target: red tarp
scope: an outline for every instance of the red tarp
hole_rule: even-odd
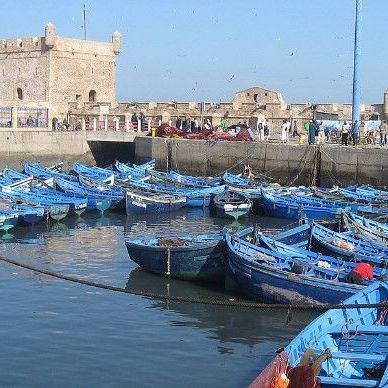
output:
[[[215,131],[211,129],[204,129],[198,133],[187,133],[177,128],[164,123],[157,128],[155,135],[158,137],[176,137],[190,139],[207,140],[220,141],[218,140],[229,141],[252,141],[249,131],[245,128],[241,128],[240,132],[235,136],[233,136],[228,133],[221,131]]]

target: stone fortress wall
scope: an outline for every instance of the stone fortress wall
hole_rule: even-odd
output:
[[[115,95],[116,85],[116,59],[121,47],[121,38],[119,33],[115,32],[112,36],[112,42],[96,42],[65,38],[58,36],[54,25],[50,23],[45,27],[45,36],[21,39],[4,39],[0,41],[0,107],[7,107],[12,109],[10,120],[0,118],[0,126],[4,127],[11,120],[12,129],[25,128],[25,116],[30,112],[34,119],[35,110],[40,109],[38,114],[46,119],[38,121],[45,124],[46,129],[51,129],[51,123],[54,117],[61,120],[68,115],[69,103],[77,105],[91,101],[114,104],[116,99]],[[18,111],[23,111],[23,115],[18,115]]]
[[[26,123],[26,118],[32,113],[40,129],[51,130],[53,120],[71,119],[73,123],[82,122],[85,129],[92,129],[91,122],[98,123],[109,122],[111,129],[113,120],[120,121],[120,129],[127,128],[132,114],[142,112],[154,127],[161,122],[175,122],[177,117],[196,118],[200,122],[208,117],[216,127],[225,117],[231,125],[244,121],[254,127],[258,119],[266,119],[272,130],[279,129],[284,119],[291,120],[299,125],[315,116],[346,120],[351,119],[351,104],[287,103],[279,92],[259,87],[253,87],[237,92],[230,102],[179,102],[175,101],[163,102],[116,102],[116,60],[121,48],[121,35],[117,32],[113,33],[111,42],[99,42],[59,37],[53,24],[48,23],[43,37],[35,37],[23,39],[4,39],[0,41],[0,128],[30,128]],[[380,118],[388,118],[388,90],[382,104],[362,105],[361,113],[364,120]]]

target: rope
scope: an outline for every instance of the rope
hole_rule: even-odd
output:
[[[345,186],[331,173],[330,169],[327,169],[327,171],[331,178],[333,180],[339,184],[339,186]],[[329,159],[330,159],[332,163],[336,164],[338,162],[335,162],[332,158],[324,149],[324,147],[321,147],[321,153],[325,155]]]
[[[306,166],[308,159],[308,155],[309,157],[312,150],[312,147],[308,147],[306,152],[305,155],[304,159],[303,164],[300,171],[297,174],[287,185],[287,186],[291,186],[299,177],[304,170]]]
[[[131,289],[118,287],[94,282],[80,278],[65,275],[42,269],[39,269],[27,264],[21,263],[4,257],[0,257],[0,261],[52,277],[97,288],[123,293],[160,299],[198,304],[225,306],[252,308],[285,309],[290,312],[293,310],[307,310],[316,311],[332,309],[348,309],[371,308],[388,308],[388,300],[381,303],[345,305],[345,304],[320,305],[306,304],[299,304],[295,305],[289,304],[269,304],[256,302],[242,301],[237,301],[233,299],[223,300],[207,298],[203,299],[188,297],[167,295],[135,289]]]

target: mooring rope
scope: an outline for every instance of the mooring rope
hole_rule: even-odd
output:
[[[93,287],[122,293],[154,298],[167,300],[197,304],[213,305],[239,307],[252,308],[285,309],[288,311],[295,310],[309,310],[314,311],[333,309],[378,308],[388,308],[388,302],[380,303],[347,305],[341,304],[324,305],[302,304],[270,304],[254,302],[234,300],[233,298],[223,300],[207,298],[202,299],[189,297],[177,296],[162,294],[136,289],[125,288],[108,285],[94,282],[80,278],[57,273],[42,269],[37,268],[27,264],[21,263],[11,259],[0,257],[0,261],[4,262],[26,269],[60,279]]]

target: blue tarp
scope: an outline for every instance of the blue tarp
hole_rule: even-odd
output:
[[[342,126],[342,125],[344,121],[324,120],[318,120],[323,122],[323,126],[324,128],[334,132],[341,130]],[[363,121],[365,125],[366,130],[377,130],[382,122],[379,120],[369,120],[367,121]],[[351,124],[350,120],[348,123]]]

